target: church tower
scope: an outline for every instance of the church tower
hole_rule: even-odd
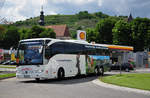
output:
[[[128,21],[128,23],[132,21],[133,19],[131,12],[130,14],[127,21]]]
[[[41,26],[44,26],[45,22],[44,24],[44,15],[43,6],[42,6],[40,14],[40,18],[39,23]]]

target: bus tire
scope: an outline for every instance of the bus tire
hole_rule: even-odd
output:
[[[97,67],[99,66],[95,67],[94,71],[95,75],[99,75],[99,67]]]
[[[35,79],[38,83],[40,80],[40,78],[35,78]]]
[[[99,75],[103,76],[104,74],[104,68],[101,66],[99,69]]]
[[[129,68],[125,68],[125,72],[130,72]]]
[[[65,73],[63,68],[59,68],[58,72],[57,76],[58,74],[58,79],[64,79],[64,77]]]

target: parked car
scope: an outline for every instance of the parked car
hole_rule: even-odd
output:
[[[1,64],[5,61],[1,61],[0,64]]]
[[[120,70],[121,67],[121,70],[123,70],[127,72],[131,71],[129,70],[134,70],[134,68],[135,66],[129,63],[124,63],[120,65],[118,64],[111,65],[110,69],[109,70],[109,71],[114,70]]]

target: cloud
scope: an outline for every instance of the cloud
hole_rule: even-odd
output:
[[[2,8],[4,4],[4,1],[6,0],[0,0],[0,8]]]
[[[149,9],[150,11],[150,7],[149,4],[150,6],[150,1],[148,0],[101,0],[102,2],[102,7],[105,11],[106,8],[108,10],[104,12],[106,12],[110,10],[112,12],[114,13],[112,14],[121,15],[129,15],[130,12],[133,13],[133,14],[136,18],[137,16],[144,17],[149,17],[150,15],[148,11]]]
[[[23,19],[27,18],[19,13],[20,9],[23,9],[23,5],[24,6],[26,2],[24,1],[23,0],[21,5],[19,4],[20,0],[14,0],[15,2],[10,1],[12,0],[7,0],[7,4],[6,2],[4,6],[1,10],[1,12],[0,12],[3,17],[7,18],[7,20],[12,20],[16,21],[18,18],[18,20]]]
[[[21,20],[25,20],[26,18],[38,16],[41,14],[39,13],[41,9],[41,5],[46,3],[46,1],[44,2],[41,1],[43,0],[7,0],[5,3],[4,7],[1,9],[0,13],[2,13],[1,16],[7,18],[7,20],[16,21]],[[51,13],[56,13],[52,11]]]
[[[97,1],[95,0],[48,0],[51,2],[57,4],[65,3],[69,3],[75,5],[83,5],[93,2]]]
[[[130,0],[100,0],[101,2],[101,7],[104,9],[108,9],[106,10],[114,12],[112,13],[114,14],[118,14],[116,15],[121,14],[123,15],[126,14],[130,12],[129,9],[127,2],[128,1]]]
[[[5,17],[9,20],[14,21],[21,20],[32,17],[38,16],[40,15],[41,5],[44,5],[44,11],[46,15],[59,14],[75,14],[81,11],[87,10],[88,12],[92,13],[101,11],[102,12],[111,15],[129,15],[131,11],[134,17],[140,16],[141,17],[149,17],[150,19],[150,12],[149,14],[150,6],[150,0],[4,0],[6,1],[4,6],[3,7],[0,11],[0,15],[1,17]]]
[[[90,12],[95,12],[100,10],[100,8],[97,4],[98,1],[96,0],[49,0],[45,6],[49,8],[48,9],[52,10],[53,9],[56,13],[63,14],[75,14],[79,12],[79,11],[83,11],[86,10]]]

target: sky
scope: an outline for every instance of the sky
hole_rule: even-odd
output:
[[[130,12],[134,18],[137,17],[145,17],[150,18],[150,11],[149,13],[150,7],[150,0],[4,0],[0,0],[0,19],[4,17],[9,21],[15,21],[24,20],[31,17],[35,17],[40,15],[41,8],[42,4],[44,9],[44,14],[47,15],[65,14],[66,15],[75,14],[81,11],[87,11],[90,13],[98,12],[100,11],[106,14],[113,16],[118,16],[120,15],[129,16]],[[5,1],[5,3],[3,2]]]

